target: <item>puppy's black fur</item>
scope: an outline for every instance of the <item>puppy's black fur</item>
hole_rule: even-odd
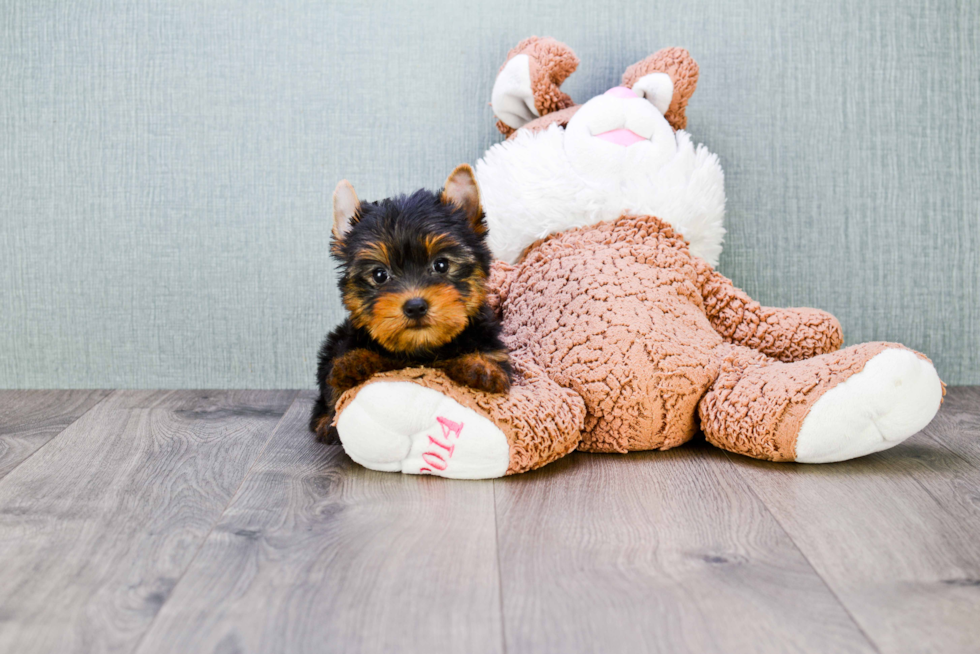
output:
[[[501,325],[485,300],[485,284],[490,272],[491,255],[486,243],[486,225],[470,168],[462,165],[450,176],[445,190],[437,194],[425,190],[376,202],[358,203],[350,188],[356,207],[345,232],[343,217],[335,228],[331,254],[338,262],[341,275],[339,286],[349,316],[326,337],[319,351],[317,378],[320,393],[310,419],[310,428],[321,441],[331,442],[337,435],[331,424],[339,395],[379,372],[420,365],[441,368],[456,382],[488,392],[506,392],[513,372],[501,337]]]

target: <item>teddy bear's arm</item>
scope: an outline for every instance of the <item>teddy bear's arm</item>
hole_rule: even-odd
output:
[[[714,270],[704,262],[699,265],[699,278],[705,309],[713,328],[728,342],[749,347],[784,362],[798,361],[838,350],[843,342],[841,326],[834,316],[822,310],[807,308],[778,308],[762,306],[737,287],[727,278]]]

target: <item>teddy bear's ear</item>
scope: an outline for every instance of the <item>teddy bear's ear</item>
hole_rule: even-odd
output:
[[[333,216],[334,220],[333,231],[333,237],[337,242],[342,241],[353,223],[360,208],[360,203],[352,186],[347,180],[340,180],[333,194]]]
[[[687,123],[685,112],[688,101],[695,89],[699,73],[698,65],[684,48],[665,48],[626,69],[622,79],[622,85],[633,89],[653,103],[664,115],[669,124],[676,130],[685,128]]]
[[[547,114],[573,106],[574,103],[568,95],[559,90],[559,86],[577,67],[579,60],[568,46],[549,37],[530,37],[520,43],[508,53],[508,58],[499,71],[492,92],[491,104],[498,121],[498,129],[508,136],[524,124]]]

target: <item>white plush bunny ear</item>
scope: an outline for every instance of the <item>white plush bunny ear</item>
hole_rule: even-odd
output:
[[[505,64],[500,68],[492,91],[491,104],[498,121],[498,129],[507,136],[526,124],[548,114],[574,106],[572,99],[559,88],[563,81],[576,69],[579,60],[568,46],[549,37],[531,37],[521,42],[509,52]]]
[[[633,84],[632,89],[637,95],[646,99],[654,105],[661,114],[665,114],[669,108],[673,98],[674,86],[670,76],[665,73],[660,72],[649,74],[642,77]]]
[[[493,111],[499,120],[509,127],[516,129],[540,115],[534,104],[534,95],[531,86],[530,59],[527,54],[518,54],[511,58],[504,66],[498,74],[493,87],[491,102]]]
[[[685,129],[687,124],[686,111],[687,104],[696,87],[699,75],[699,67],[686,49],[673,47],[663,49],[628,67],[624,73],[621,84],[626,87],[634,89],[637,93],[651,101],[663,114],[668,123],[676,130]]]

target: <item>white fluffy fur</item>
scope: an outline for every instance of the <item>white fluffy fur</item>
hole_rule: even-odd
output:
[[[694,146],[686,131],[675,132],[676,151],[669,154],[665,164],[662,156],[651,157],[650,165],[643,165],[643,160],[604,173],[594,168],[588,175],[582,175],[583,166],[566,155],[565,129],[552,124],[548,129],[535,132],[519,131],[512,139],[493,145],[476,165],[476,173],[489,226],[489,242],[495,257],[513,263],[530,243],[553,233],[617,218],[624,213],[655,216],[671,224],[689,242],[692,253],[717,266],[725,230],[723,224],[725,203],[724,176],[717,157],[702,145]]]

